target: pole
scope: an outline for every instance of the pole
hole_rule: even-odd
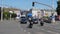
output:
[[[54,0],[53,0],[52,5],[54,11]]]
[[[1,21],[3,21],[3,7],[1,7]]]
[[[2,2],[1,13],[1,21],[3,21],[3,2]],[[2,1],[3,0],[1,0],[1,1]]]

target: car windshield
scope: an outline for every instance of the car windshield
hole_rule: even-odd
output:
[[[19,17],[20,17],[20,15],[16,16]]]
[[[24,18],[26,17],[22,17],[20,18]]]
[[[33,19],[35,21],[38,19]]]

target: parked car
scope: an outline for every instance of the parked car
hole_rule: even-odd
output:
[[[27,22],[27,18],[24,16],[23,15],[20,19],[20,23],[26,24]]]
[[[48,18],[44,18],[43,21],[47,23],[51,23],[51,18],[50,17]]]

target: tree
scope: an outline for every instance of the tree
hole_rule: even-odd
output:
[[[3,12],[3,18],[9,19],[10,17],[10,13],[8,12]]]
[[[58,15],[60,15],[60,1],[57,1],[57,6],[56,10]]]
[[[57,3],[57,9],[56,7],[57,11],[56,9],[57,13],[57,14],[60,21],[60,0],[58,0]]]

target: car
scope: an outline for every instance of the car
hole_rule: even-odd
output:
[[[20,16],[21,15],[17,15],[16,19],[19,20]]]
[[[51,23],[51,18],[50,17],[48,18],[44,18],[43,21],[47,23]]]
[[[24,16],[23,15],[20,19],[20,23],[25,24],[27,23],[27,18]]]
[[[34,19],[33,20],[33,24],[38,24],[38,19],[36,18]]]

